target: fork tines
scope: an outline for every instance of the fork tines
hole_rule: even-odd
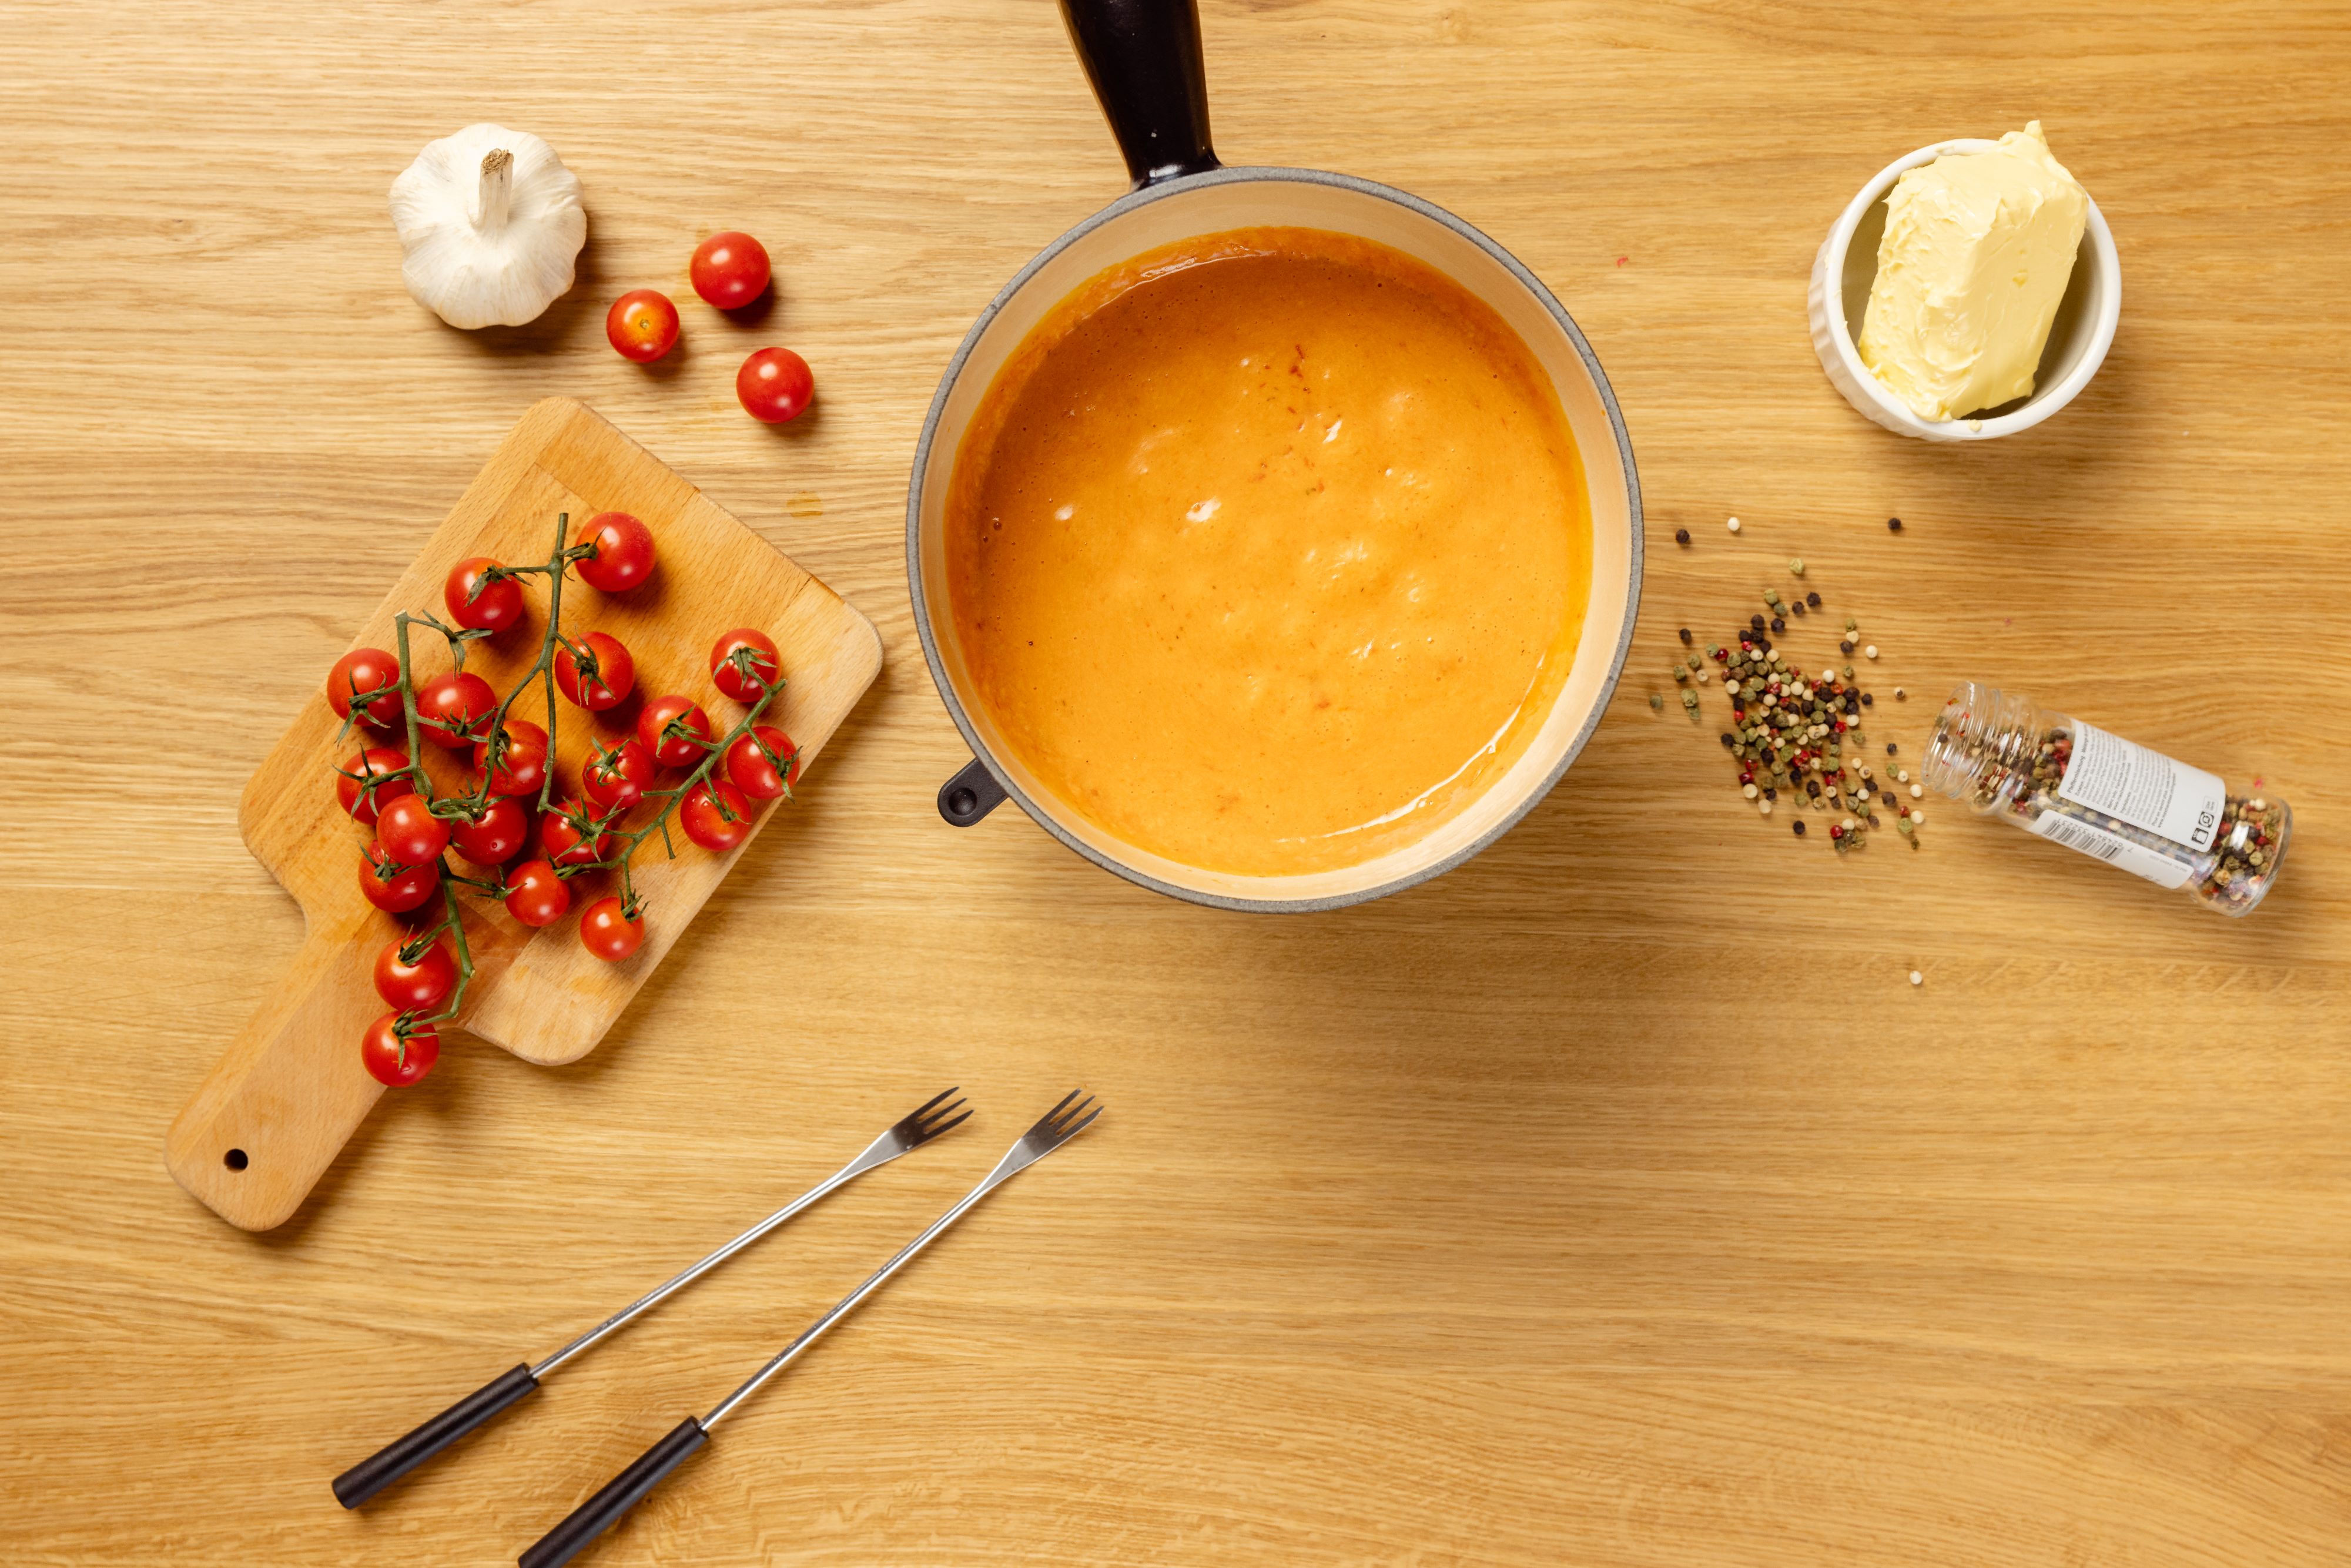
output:
[[[965,1108],[967,1102],[959,1098],[942,1107],[942,1103],[958,1093],[958,1089],[951,1087],[904,1117],[891,1129],[892,1134],[906,1143],[910,1148],[933,1139],[968,1119],[972,1112]]]
[[[1081,1130],[1100,1115],[1102,1108],[1092,1095],[1081,1090],[1072,1092],[1038,1121],[1024,1136],[1022,1141],[1038,1145],[1040,1153],[1049,1151]]]

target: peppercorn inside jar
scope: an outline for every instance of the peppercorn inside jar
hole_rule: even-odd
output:
[[[1927,753],[1926,782],[1981,815],[1997,814],[2018,826],[2168,888],[2185,889],[2203,906],[2234,917],[2247,914],[2264,897],[2283,860],[2292,831],[2292,810],[2276,796],[2233,794],[2220,778],[2011,694],[1970,681],[1956,688],[1940,714]]]

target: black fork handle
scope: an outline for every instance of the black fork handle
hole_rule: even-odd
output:
[[[346,1510],[356,1508],[468,1432],[481,1426],[539,1386],[528,1364],[516,1366],[337,1477],[331,1484],[336,1498]]]
[[[549,1531],[518,1557],[519,1568],[560,1568],[618,1521],[686,1458],[708,1443],[708,1436],[698,1418],[688,1416],[623,1471]]]
[[[1061,0],[1061,7],[1081,64],[1117,140],[1136,189],[1220,166],[1211,145],[1206,78],[1196,0]]]

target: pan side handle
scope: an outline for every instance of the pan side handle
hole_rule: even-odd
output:
[[[1061,0],[1061,7],[1081,65],[1118,141],[1135,189],[1220,166],[1211,146],[1209,115],[1196,0]]]
[[[249,1231],[272,1228],[292,1216],[384,1091],[362,1064],[360,1044],[365,1028],[387,1009],[372,986],[372,962],[381,942],[362,940],[369,925],[313,921],[292,963],[173,1122],[165,1138],[166,1165],[182,1187],[229,1222]]]

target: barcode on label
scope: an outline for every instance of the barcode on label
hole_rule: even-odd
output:
[[[2118,837],[2100,833],[2078,824],[2052,817],[2050,826],[2044,835],[2062,844],[2111,862],[2115,862],[2130,845]]]
[[[2027,825],[2030,831],[2154,883],[2175,889],[2185,885],[2194,873],[2193,864],[2147,847],[2125,835],[2100,825],[2063,816],[2056,810],[2044,810]]]

